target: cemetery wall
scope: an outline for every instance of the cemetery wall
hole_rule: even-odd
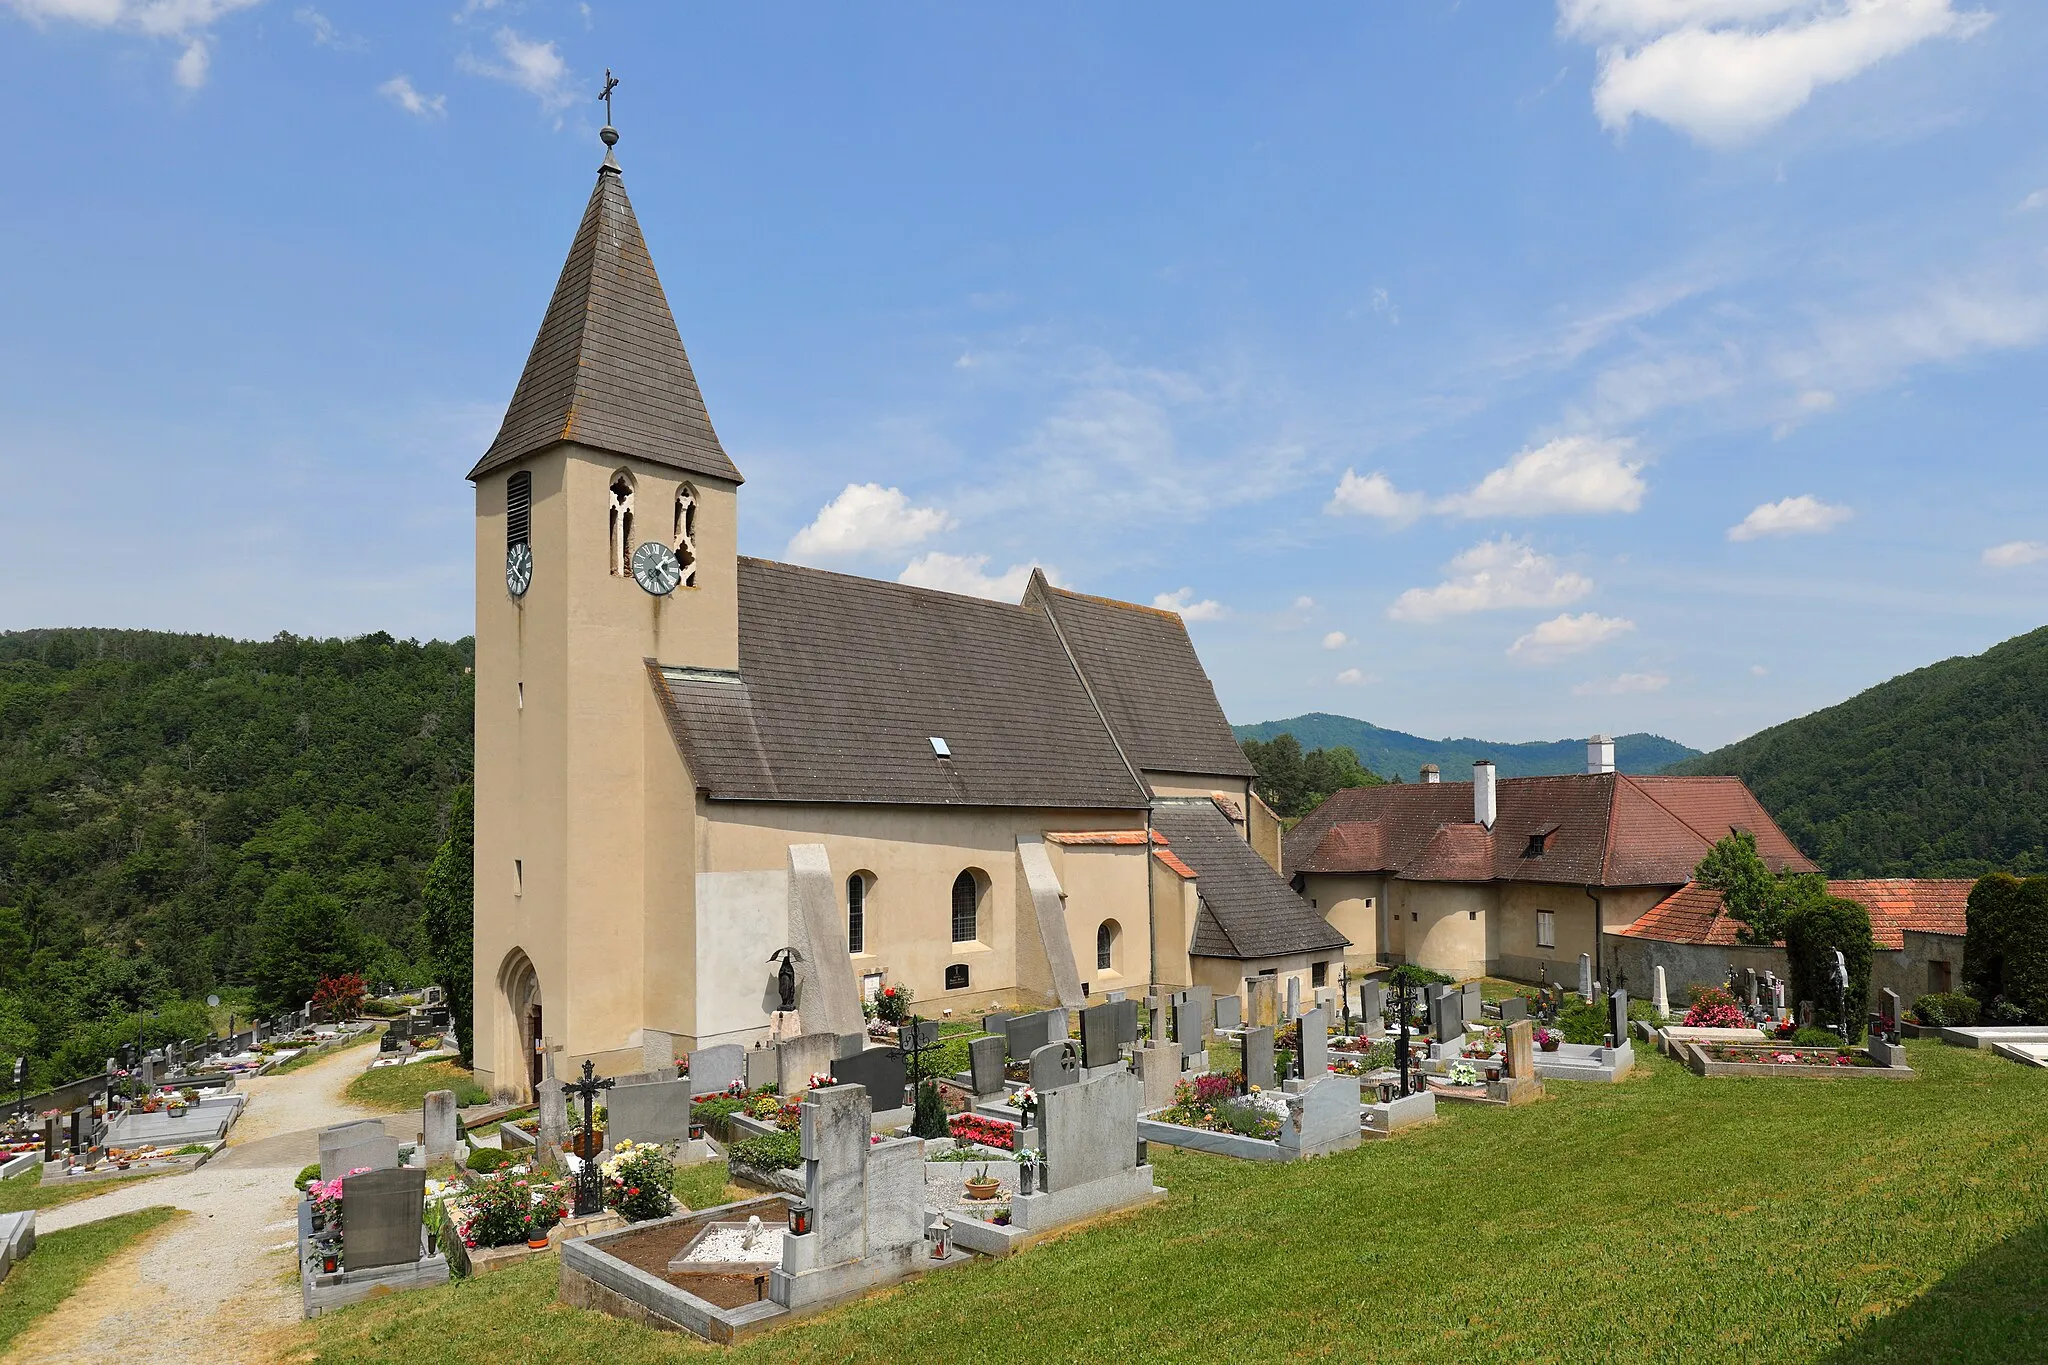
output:
[[[1785,952],[1781,948],[1687,944],[1643,939],[1607,934],[1604,942],[1610,974],[1618,970],[1633,995],[1649,998],[1656,964],[1665,967],[1668,999],[1674,1014],[1682,1016],[1687,1006],[1687,986],[1724,986],[1731,964],[1739,975],[1752,967],[1761,978],[1767,971],[1787,977],[1789,970]]]

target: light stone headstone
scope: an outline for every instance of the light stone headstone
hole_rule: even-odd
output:
[[[738,1044],[722,1044],[688,1053],[687,1070],[693,1095],[710,1095],[724,1092],[735,1082],[745,1083],[747,1076],[747,1050]]]
[[[1287,979],[1285,1022],[1291,1022],[1299,1017],[1301,1010],[1300,980],[1298,976],[1290,975]]]
[[[1528,1018],[1527,998],[1519,995],[1513,995],[1504,999],[1501,1004],[1501,1018],[1504,1025],[1510,1025],[1519,1020]]]
[[[1754,968],[1746,968],[1744,982],[1744,997],[1749,1008],[1753,1010],[1760,1005],[1759,984],[1757,974]]]
[[[867,1090],[860,1086],[837,1086],[811,1091],[800,1108],[800,1149],[804,1160],[807,1198],[813,1211],[813,1234],[817,1239],[817,1264],[831,1264],[858,1258],[866,1249],[865,1210],[865,1169],[872,1128],[872,1112]]]
[[[1288,1115],[1283,1122],[1279,1140],[1284,1155],[1312,1156],[1356,1148],[1361,1142],[1361,1110],[1358,1078],[1344,1075],[1324,1075],[1287,1099]]]
[[[1578,983],[1578,992],[1582,999],[1590,1001],[1594,994],[1594,987],[1591,956],[1582,952],[1579,958]]]
[[[778,1092],[785,1097],[800,1095],[808,1090],[812,1075],[829,1075],[839,1054],[839,1036],[835,1033],[811,1033],[777,1044]]]
[[[1361,988],[1362,1031],[1370,1035],[1376,1035],[1384,1030],[1387,999],[1384,985],[1377,981],[1368,981]]]
[[[1484,1017],[1483,1006],[1483,995],[1480,983],[1475,980],[1464,985],[1461,990],[1462,998],[1460,1009],[1462,1019],[1469,1026],[1477,1025]]]
[[[1430,1002],[1431,1032],[1438,1042],[1447,1043],[1461,1035],[1466,1030],[1462,1014],[1463,994],[1454,987],[1440,985],[1433,990]]]
[[[1217,997],[1214,1003],[1215,1027],[1220,1030],[1234,1031],[1242,1027],[1242,1002],[1236,994]]]
[[[1173,1006],[1174,1034],[1181,1056],[1193,1056],[1203,1049],[1203,1031],[1195,1002],[1187,1001]]]
[[[398,1141],[388,1134],[380,1120],[357,1121],[324,1129],[318,1136],[318,1148],[323,1180],[342,1178],[357,1169],[384,1171],[398,1167]]]
[[[545,1167],[552,1170],[560,1166],[561,1150],[567,1138],[567,1120],[562,1083],[552,1075],[551,1071],[536,1085],[536,1141],[537,1157]]]
[[[1300,1047],[1298,1059],[1299,1075],[1306,1080],[1313,1081],[1328,1072],[1328,1017],[1322,1007],[1318,1006],[1304,1013],[1300,1020]]]
[[[686,1139],[689,1133],[692,1102],[692,1083],[686,1076],[651,1080],[616,1083],[605,1097],[608,1118],[607,1141],[613,1145],[625,1140],[648,1143],[667,1143]]]
[[[1141,1083],[1127,1071],[1116,1071],[1076,1083],[1044,1097],[1038,1119],[1050,1191],[1069,1189],[1134,1169],[1137,1137],[1136,1117],[1141,1103]]]
[[[378,1169],[343,1178],[343,1257],[350,1272],[417,1262],[421,1258],[425,1171],[418,1167]]]
[[[1505,1073],[1510,1079],[1535,1078],[1533,1042],[1533,1025],[1526,1019],[1520,1019],[1508,1025],[1506,1030]]]
[[[976,1096],[999,1094],[1004,1091],[1005,1040],[997,1035],[973,1038],[969,1044],[971,1085]]]
[[[1653,967],[1653,1005],[1659,1018],[1666,1021],[1671,1017],[1666,970],[1663,965],[1659,964]]]
[[[1273,1027],[1277,1022],[1279,1007],[1277,982],[1274,976],[1261,975],[1246,979],[1246,1024],[1250,1027]]]
[[[1072,1040],[1064,1039],[1045,1044],[1033,1051],[1029,1059],[1029,1085],[1041,1095],[1055,1089],[1079,1083],[1080,1077],[1080,1061]]]
[[[1885,986],[1880,992],[1881,1005],[1880,1010],[1884,1031],[1889,1034],[1897,1031],[1902,1018],[1900,997],[1894,989]]]
[[[1245,1082],[1249,1086],[1258,1086],[1263,1090],[1273,1088],[1276,1082],[1274,1031],[1271,1027],[1260,1026],[1245,1030],[1241,1040]]]
[[[424,1098],[422,1109],[422,1145],[428,1162],[452,1158],[457,1138],[458,1119],[455,1093],[451,1090],[430,1091]]]

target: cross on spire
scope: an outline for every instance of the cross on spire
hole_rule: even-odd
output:
[[[603,87],[598,98],[607,105],[606,122],[608,126],[612,124],[612,109],[611,105],[612,93],[619,83],[618,79],[613,76],[611,70],[607,67]]]

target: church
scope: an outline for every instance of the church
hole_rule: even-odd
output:
[[[475,1054],[478,1079],[504,1097],[529,1094],[549,1053],[563,1074],[588,1058],[606,1075],[660,1069],[700,1046],[764,1041],[775,1028],[858,1033],[864,1002],[886,986],[908,987],[922,1015],[968,1017],[999,1005],[1047,1006],[1199,985],[1230,995],[1256,975],[1333,985],[1348,941],[1280,876],[1281,835],[1177,614],[1064,590],[1035,575],[1015,605],[740,556],[741,475],[716,432],[627,194],[607,126],[607,154],[498,434],[476,465]],[[783,961],[794,966],[796,1022],[781,1016]]]

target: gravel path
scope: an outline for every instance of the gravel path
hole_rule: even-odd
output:
[[[190,1174],[161,1177],[37,1214],[39,1234],[154,1205],[171,1204],[189,1213],[112,1260],[5,1355],[7,1365],[76,1365],[80,1359],[214,1362],[223,1365],[274,1359],[273,1337],[299,1320],[300,1304],[295,1265],[296,1195],[291,1182],[299,1169],[316,1160],[319,1129],[369,1112],[342,1100],[341,1092],[376,1053],[357,1046],[295,1072],[250,1080],[241,1087],[250,1099],[225,1151]],[[386,1120],[394,1133],[410,1142],[417,1129],[417,1117],[409,1114]]]

